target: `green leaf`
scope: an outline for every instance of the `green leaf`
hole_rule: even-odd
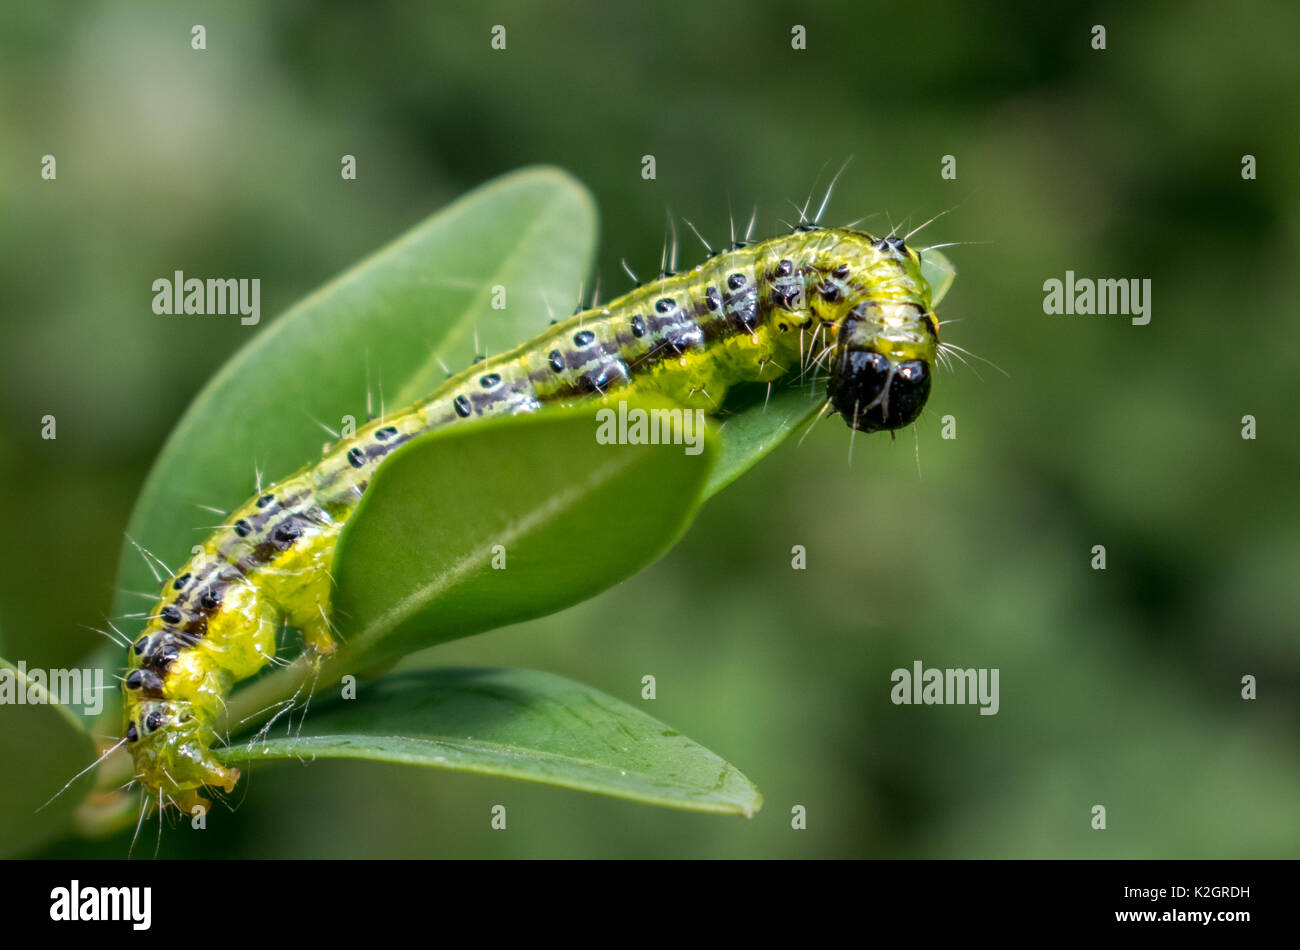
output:
[[[361,688],[357,698],[314,710],[300,736],[273,739],[256,747],[245,743],[218,751],[225,763],[241,765],[275,759],[350,758],[408,764],[521,779],[687,810],[751,816],[761,805],[761,794],[742,773],[702,746],[628,704],[588,687],[545,672],[515,669],[438,669],[395,675]]]
[[[47,692],[4,659],[0,657],[0,761],[4,777],[0,784],[0,856],[15,855],[72,831],[74,811],[92,789],[92,781],[85,777],[46,806],[46,802],[77,774],[88,767],[95,759],[94,743],[89,733],[81,727],[79,718],[63,706],[46,702],[35,704],[16,702],[19,689],[26,699],[49,696]]]
[[[378,468],[373,482],[342,534],[333,564],[335,618],[345,636],[344,661],[369,663],[398,657],[429,645],[550,613],[585,599],[621,581],[661,556],[682,535],[697,509],[716,454],[716,443],[708,433],[692,455],[686,445],[623,445],[598,443],[596,406],[584,406],[529,416],[517,416],[436,431],[411,442]],[[670,409],[670,402],[643,399],[629,402],[629,408]]]
[[[747,402],[729,405],[732,414],[727,415],[719,435],[722,446],[720,457],[705,492],[705,498],[712,497],[771,452],[817,413],[825,399],[813,396],[808,385],[775,388],[770,396],[751,393]]]
[[[956,278],[956,268],[948,258],[938,250],[925,250],[922,255],[922,275],[930,286],[932,295],[932,307],[937,307],[947,294]]]
[[[131,519],[127,534],[175,568],[203,536],[197,529],[218,519],[195,506],[235,507],[254,492],[254,459],[268,481],[284,477],[318,455],[325,436],[311,419],[321,419],[337,429],[345,413],[364,418],[367,384],[376,395],[379,380],[389,405],[403,404],[436,387],[442,376],[439,360],[462,366],[470,360],[476,333],[480,345],[497,353],[542,330],[550,307],[571,300],[590,267],[595,235],[595,208],[587,190],[563,171],[536,167],[505,176],[463,197],[309,296],[262,330],[207,383],[176,426],[150,472]],[[129,541],[123,542],[118,589],[153,591],[158,586]],[[139,611],[139,605],[120,592],[113,613],[119,615]],[[492,287],[506,287],[506,309],[491,309]],[[120,666],[121,654],[110,650],[95,655],[108,668]]]

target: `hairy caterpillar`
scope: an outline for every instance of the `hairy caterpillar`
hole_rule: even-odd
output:
[[[235,683],[252,676],[275,659],[277,632],[284,623],[302,629],[307,649],[320,659],[337,649],[330,627],[330,565],[340,532],[385,456],[420,433],[484,416],[542,411],[549,406],[650,392],[713,413],[732,384],[774,381],[809,370],[827,372],[827,405],[860,432],[898,429],[916,420],[929,394],[932,370],[940,353],[932,290],[922,274],[921,256],[901,238],[804,225],[784,236],[753,244],[739,242],[684,274],[665,274],[600,308],[583,311],[509,352],[476,364],[411,406],[369,424],[335,445],[323,458],[247,500],[166,585],[142,635],[128,650],[124,741],[133,758],[135,777],[149,797],[187,811],[201,802],[204,786],[233,790],[240,772],[223,766],[209,753],[226,698]]]

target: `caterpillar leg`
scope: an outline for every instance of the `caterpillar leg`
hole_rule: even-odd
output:
[[[192,816],[197,806],[207,810],[212,802],[201,794],[205,787],[209,786],[232,792],[241,774],[239,769],[222,766],[216,759],[191,745],[177,750],[178,755],[171,768],[185,775],[184,787],[174,782],[174,774],[170,769],[160,770],[166,782],[160,785],[151,780],[145,781],[145,792],[150,814],[159,807],[174,806],[179,813]],[[201,783],[192,786],[191,782]]]
[[[322,615],[321,619],[303,627],[302,631],[306,647],[317,655],[318,660],[333,655],[338,649],[338,642],[327,619]]]
[[[220,765],[215,759],[209,759],[205,764],[207,771],[207,776],[204,782],[206,786],[219,787],[227,792],[231,792],[237,783],[241,773],[239,769]]]
[[[203,785],[220,788],[227,792],[232,792],[241,774],[239,769],[224,767],[210,758],[204,765],[206,777]],[[195,808],[202,808],[205,812],[210,808],[211,802],[201,794],[199,788],[181,789],[170,792],[168,796],[180,813],[193,816]]]

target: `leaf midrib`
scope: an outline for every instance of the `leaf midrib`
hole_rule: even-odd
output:
[[[476,550],[489,553],[495,543],[508,549],[517,540],[535,529],[554,522],[580,504],[585,496],[646,457],[644,452],[616,453],[616,457],[565,488],[497,534],[489,536]],[[466,556],[393,604],[390,608],[379,614],[369,626],[353,639],[351,647],[358,655],[363,655],[369,646],[386,635],[468,574],[480,568],[490,560],[487,553]]]

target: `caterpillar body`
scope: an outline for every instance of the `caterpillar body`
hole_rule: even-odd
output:
[[[827,406],[859,431],[892,430],[913,422],[926,402],[939,346],[931,289],[922,274],[920,254],[898,237],[879,238],[858,230],[802,226],[790,234],[753,244],[737,243],[682,275],[666,274],[599,308],[583,311],[522,345],[453,376],[422,401],[363,427],[312,464],[261,492],[236,510],[164,588],[141,636],[130,646],[124,686],[125,744],[133,756],[135,777],[150,798],[190,812],[208,786],[231,791],[240,773],[221,764],[210,752],[229,691],[275,659],[277,631],[285,624],[302,629],[306,649],[322,659],[337,649],[330,623],[330,564],[340,531],[387,455],[419,434],[486,416],[542,411],[547,407],[649,392],[713,414],[732,384],[775,381],[818,365],[826,366]]]

